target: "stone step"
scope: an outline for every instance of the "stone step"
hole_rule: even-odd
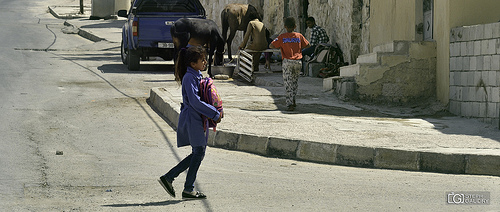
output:
[[[378,45],[373,48],[373,52],[394,52],[394,42],[389,42],[391,43],[381,44],[383,45]]]
[[[356,60],[357,65],[358,64],[363,63],[378,63],[378,52],[374,52],[372,53],[361,55],[360,54]]]
[[[352,64],[354,65],[344,66],[340,67],[340,76],[343,77],[353,77],[357,75],[359,75],[360,65],[361,64]]]
[[[409,49],[411,44],[411,41],[393,41],[388,43],[380,45],[379,45],[373,48],[373,52],[381,52],[379,53],[387,52],[391,52],[397,54],[408,54]]]

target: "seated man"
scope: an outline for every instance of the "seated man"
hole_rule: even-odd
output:
[[[309,55],[307,56],[312,57],[316,47],[319,43],[327,43],[329,42],[329,38],[325,30],[326,29],[321,28],[320,26],[316,25],[315,20],[313,17],[308,17],[306,20],[306,24],[310,29],[311,27],[312,31],[310,41],[311,47],[302,50],[302,54],[305,55]]]

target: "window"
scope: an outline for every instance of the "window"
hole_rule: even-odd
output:
[[[188,0],[146,0],[142,1],[137,1],[137,12],[168,12],[191,13],[196,13],[200,10],[200,13],[204,9],[198,9],[201,5],[198,1]]]

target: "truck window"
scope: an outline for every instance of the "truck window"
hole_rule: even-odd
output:
[[[137,9],[138,12],[169,12],[192,13],[198,13],[197,6],[192,0],[144,0],[140,2],[138,2]]]

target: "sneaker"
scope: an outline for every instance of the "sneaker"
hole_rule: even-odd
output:
[[[159,182],[162,186],[167,192],[170,195],[175,198],[175,192],[171,182],[168,181],[165,176],[161,176],[159,180],[158,180]]]
[[[198,191],[194,191],[190,192],[183,191],[182,193],[182,197],[184,198],[195,199],[205,199],[206,197],[207,196],[202,193]]]

